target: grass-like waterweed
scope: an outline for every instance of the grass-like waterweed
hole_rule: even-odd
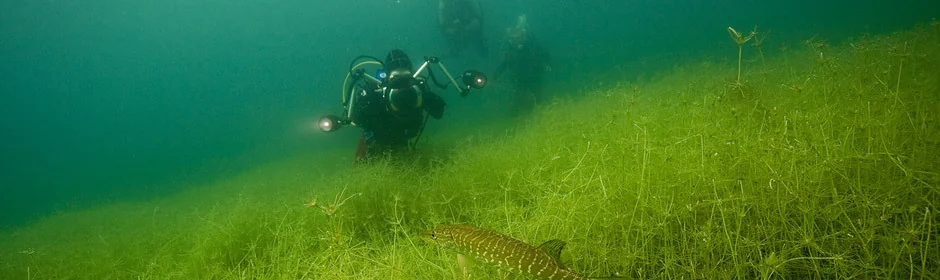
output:
[[[936,119],[940,81],[940,26],[935,22],[909,31],[830,44],[816,38],[781,53],[766,52],[760,71],[749,71],[747,98],[722,98],[730,73],[739,72],[737,83],[743,83],[740,61],[737,68],[712,62],[693,63],[664,73],[648,82],[626,82],[585,91],[586,98],[562,98],[539,109],[516,127],[485,136],[443,131],[425,139],[427,154],[401,159],[380,159],[354,167],[323,163],[331,172],[317,174],[316,157],[349,159],[347,150],[295,157],[175,196],[145,202],[119,203],[85,211],[60,213],[3,235],[1,279],[457,279],[464,274],[452,253],[424,244],[416,234],[440,224],[468,223],[534,242],[560,238],[569,244],[561,257],[575,270],[591,276],[619,275],[639,279],[818,279],[841,278],[936,279],[940,270],[936,201],[940,201],[940,123]],[[476,278],[496,279],[500,271],[477,265],[468,271]],[[763,38],[756,34],[752,45],[759,46]]]

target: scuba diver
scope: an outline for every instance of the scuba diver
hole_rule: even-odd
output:
[[[508,49],[502,61],[497,67],[493,75],[493,80],[497,80],[507,69],[514,74],[512,81],[515,90],[512,112],[517,115],[522,115],[531,111],[538,103],[542,97],[542,78],[544,73],[551,71],[550,62],[551,58],[543,48],[527,31],[526,15],[520,15],[516,25],[506,30],[509,43]]]
[[[471,88],[479,89],[485,86],[487,80],[484,74],[477,71],[469,70],[462,75],[464,86],[458,86],[456,81],[436,57],[425,57],[424,63],[416,71],[410,59],[403,51],[396,49],[389,52],[383,62],[376,58],[367,56],[361,56],[353,60],[343,86],[342,103],[345,109],[344,116],[326,115],[318,121],[319,128],[325,132],[333,132],[347,124],[360,127],[362,132],[355,156],[356,163],[381,154],[399,154],[413,149],[417,143],[429,117],[440,120],[442,118],[446,103],[442,97],[431,91],[429,80],[421,75],[426,72],[432,83],[442,89],[446,89],[449,84],[440,84],[430,66],[436,64],[443,70],[449,80],[461,93],[462,97],[467,95]],[[365,73],[365,66],[374,65],[379,67],[374,77]],[[364,58],[368,61],[356,63]]]
[[[427,84],[412,77],[414,68],[406,54],[400,50],[394,50],[388,53],[384,64],[387,77],[388,92],[386,97],[380,94],[363,94],[356,105],[356,114],[352,116],[351,121],[364,130],[356,154],[358,159],[381,151],[400,152],[409,146],[409,141],[417,137],[424,126],[425,112],[435,119],[441,119],[446,104],[442,98],[430,90]]]
[[[440,0],[438,12],[439,16],[439,24],[443,34],[449,45],[451,55],[455,56],[459,55],[461,50],[465,48],[474,48],[481,57],[488,57],[488,49],[485,43],[483,32],[483,21],[480,3],[478,0]]]

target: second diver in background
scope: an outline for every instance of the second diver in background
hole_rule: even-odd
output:
[[[448,43],[450,51],[450,55],[457,56],[465,49],[470,49],[474,50],[482,57],[488,57],[488,49],[485,43],[483,32],[483,18],[480,4],[478,0],[440,0],[438,12],[439,25],[445,38]]]
[[[514,90],[512,111],[514,115],[524,115],[530,112],[542,99],[542,79],[544,74],[551,70],[550,64],[551,58],[538,41],[533,38],[527,29],[526,16],[522,15],[518,19],[516,26],[507,29],[508,49],[493,75],[492,80],[497,80],[508,70],[512,75],[511,79]]]

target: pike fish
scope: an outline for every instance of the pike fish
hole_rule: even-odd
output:
[[[589,278],[578,274],[564,267],[560,260],[560,254],[566,243],[560,240],[550,240],[536,247],[514,238],[497,232],[468,225],[442,225],[422,233],[421,238],[430,243],[455,250],[460,254],[466,254],[475,259],[515,272],[534,276],[540,279],[556,280],[580,280]]]

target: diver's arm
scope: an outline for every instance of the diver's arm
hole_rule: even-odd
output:
[[[356,108],[354,113],[351,117],[351,121],[355,122],[357,126],[366,129],[374,128],[377,119],[380,115],[382,110],[386,110],[384,106],[381,102],[381,97],[378,97],[375,92],[369,92],[367,91],[365,95],[359,96],[356,103]],[[361,94],[360,92],[355,94]]]
[[[422,95],[423,101],[423,109],[433,118],[439,120],[442,118],[446,103],[443,98],[431,91],[427,85],[422,86],[425,90]]]

